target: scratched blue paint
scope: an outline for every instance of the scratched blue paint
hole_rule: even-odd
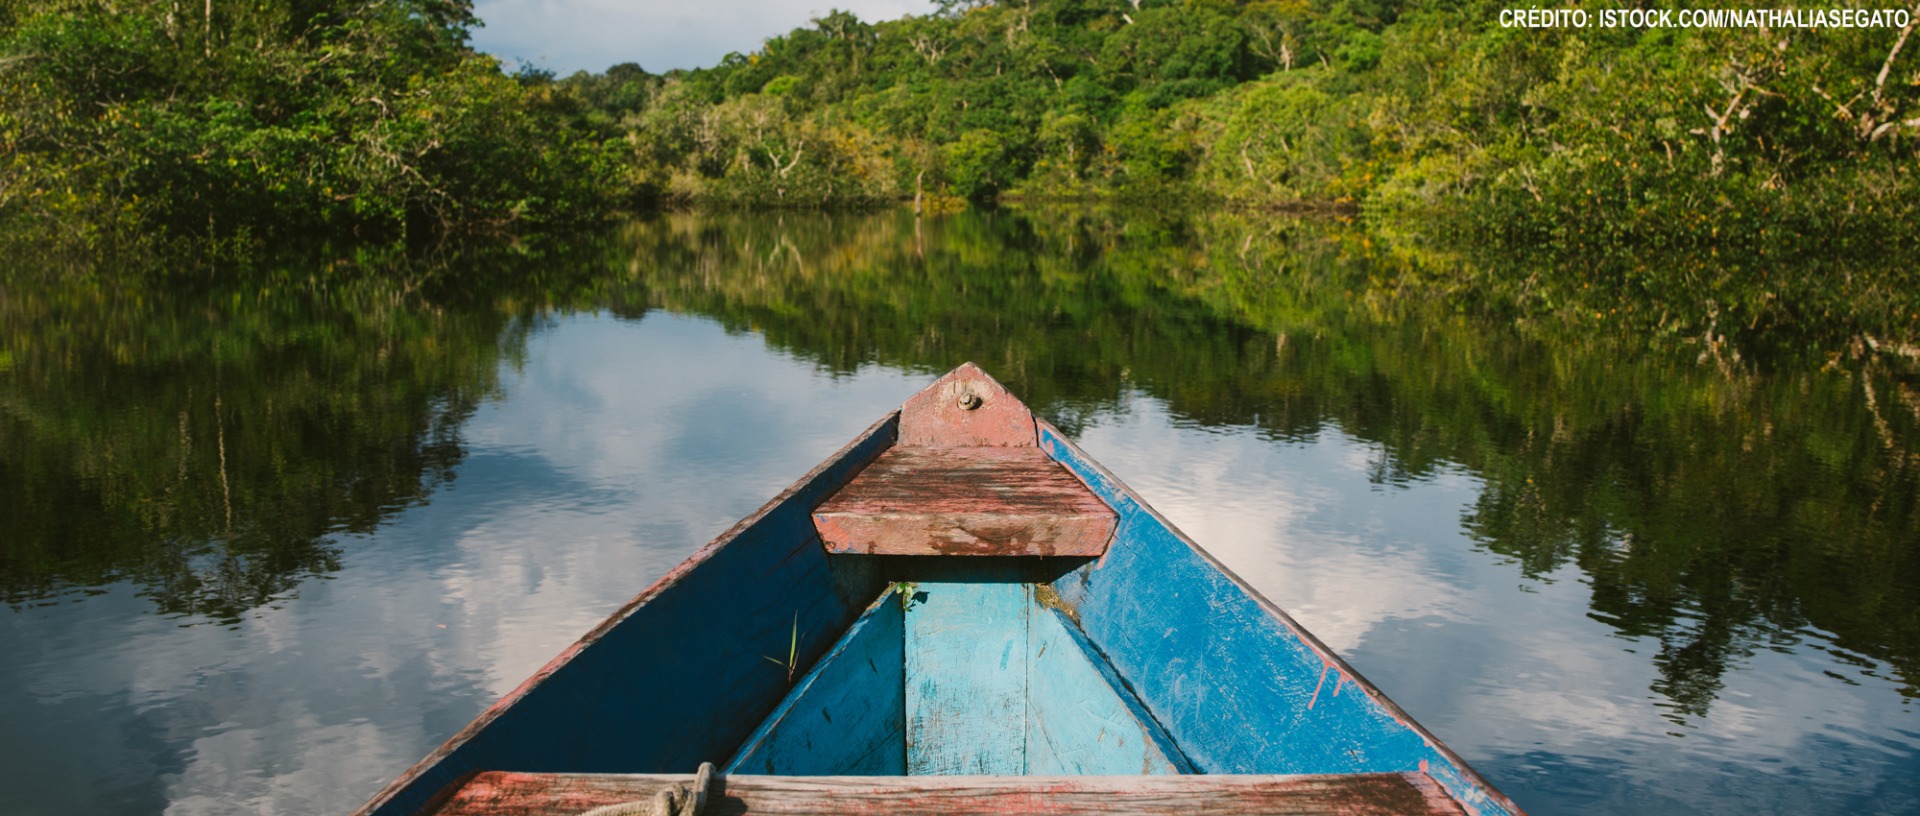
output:
[[[1012,774],[1106,768],[1139,760],[1141,769],[1162,771],[1152,753],[1175,769],[1206,773],[1339,773],[1426,770],[1476,816],[1512,816],[1505,800],[1338,661],[1177,533],[1049,426],[1041,428],[1041,446],[1089,484],[1120,516],[1115,541],[1107,556],[1079,567],[1052,584],[1081,624],[1034,637],[1032,627],[1059,623],[1057,613],[1034,604],[1031,586],[999,574],[919,584],[902,622],[903,762],[908,773]],[[413,813],[444,787],[476,771],[685,773],[702,761],[727,760],[787,697],[788,676],[764,657],[784,653],[797,618],[801,664],[812,666],[884,589],[878,567],[867,559],[825,556],[808,513],[890,443],[897,429],[890,419],[856,441],[847,454],[774,505],[647,602],[619,613],[599,639],[517,693],[513,705],[491,711],[369,812],[383,816]],[[1126,751],[1074,753],[1087,728],[1104,747],[1101,725],[1130,720],[1140,729],[1125,733]],[[1087,663],[1051,666],[1064,642],[1075,642]],[[885,627],[879,624],[837,655],[860,654]],[[875,758],[892,750],[877,739],[864,742]],[[1117,696],[1118,709],[1096,691],[1102,683]],[[793,729],[801,738],[825,728],[821,723]],[[826,667],[815,679],[826,692]]]
[[[1052,427],[1041,427],[1041,447],[1085,481],[1120,517],[1109,553],[1055,581],[1054,587],[1078,617],[1082,630],[1201,773],[1357,773],[1425,770],[1475,816],[1512,816],[1504,797],[1489,793],[1476,774],[1393,708],[1383,695],[1362,684],[1329,652],[1313,643],[1290,621],[1262,604],[1255,593],[1186,540]]]
[[[905,620],[906,750],[909,775],[1022,774],[1024,767],[1027,624],[1030,591],[1025,584],[997,582],[915,583]]]
[[[723,768],[724,773],[783,775],[906,775],[904,720],[903,616],[899,594],[890,590],[877,600],[804,678]]]
[[[1025,773],[1029,775],[1156,775],[1188,772],[1187,763],[1146,712],[1120,685],[1117,678],[1068,620],[1057,611],[1036,604],[1029,606],[1029,627]]]
[[[897,591],[884,594],[793,690],[723,769],[728,773],[807,775],[862,775],[986,773],[1066,775],[1186,773],[1191,767],[1072,623],[1056,611],[1035,603],[1033,587],[1007,571],[983,567],[948,575],[971,581],[914,583],[906,613]]]
[[[797,619],[800,663],[810,666],[885,588],[869,561],[828,558],[819,544],[810,511],[894,441],[898,418],[890,418],[856,439],[846,454],[776,504],[648,602],[627,612],[599,640],[526,689],[517,701],[449,741],[446,752],[368,812],[372,816],[405,816],[420,810],[438,791],[476,771],[690,773],[701,761],[723,762],[787,694],[788,676],[763,656],[786,655]]]

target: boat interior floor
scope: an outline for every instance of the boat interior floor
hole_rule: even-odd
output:
[[[793,775],[1141,775],[1192,773],[1190,763],[1063,611],[1048,584],[985,582],[902,582],[887,589],[722,767],[725,773]]]
[[[1464,810],[1424,772],[1200,775],[1094,647],[1085,639],[1047,583],[957,580],[895,583],[885,591],[742,744],[709,791],[701,816],[840,816],[844,814],[1125,814],[1355,816],[1407,815],[1462,816]],[[693,775],[492,772],[476,774],[429,809],[437,816],[575,816],[590,809],[623,805],[643,808],[667,789],[692,787]]]

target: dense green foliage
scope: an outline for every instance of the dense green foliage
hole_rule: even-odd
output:
[[[173,234],[213,236],[316,230],[392,236],[410,231],[572,221],[596,214],[611,201],[613,175],[597,145],[549,128],[541,91],[524,87],[465,44],[473,18],[468,0],[301,0],[285,3],[181,2],[177,0],[26,0],[0,16],[0,216],[46,229],[84,232],[123,225],[158,226]]]
[[[1580,253],[1613,247],[1718,246],[1756,256],[1816,244],[1855,253],[1911,246],[1920,185],[1920,41],[1908,42],[1919,10],[1888,9],[1906,28],[1508,28],[1491,0],[1024,0],[943,2],[933,14],[870,24],[838,10],[710,68],[654,75],[631,63],[560,79],[532,70],[511,78],[465,43],[474,20],[468,0],[309,0],[288,4],[183,3],[178,0],[31,0],[0,15],[0,214],[82,232],[102,224],[145,223],[192,235],[314,229],[381,233],[580,221],[619,206],[863,207],[910,199],[921,209],[952,209],[964,199],[1154,198],[1264,207],[1364,207],[1381,232]]]
[[[1909,231],[1885,232],[1920,213],[1920,46],[1901,29],[1502,28],[1499,3],[1476,1],[1287,0],[1225,1],[1008,0],[946,3],[939,14],[871,24],[837,11],[709,69],[651,77],[628,65],[622,74],[577,75],[557,83],[577,104],[575,119],[629,145],[625,163],[641,194],[667,200],[789,206],[853,204],[935,194],[970,198],[1184,196],[1255,206],[1360,205],[1390,221],[1446,216],[1452,228],[1505,243],[1542,244],[1575,251],[1622,242],[1777,246],[1806,237],[1847,239],[1861,248],[1910,240]]]

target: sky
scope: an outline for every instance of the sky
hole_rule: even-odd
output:
[[[476,0],[475,10],[485,25],[473,32],[472,45],[503,60],[510,69],[532,64],[564,77],[578,70],[600,72],[615,64],[634,61],[651,73],[714,66],[728,52],[752,53],[768,37],[783,34],[837,8],[850,11],[863,21],[876,22],[931,11],[929,0],[693,0],[689,2],[663,2],[659,0]]]

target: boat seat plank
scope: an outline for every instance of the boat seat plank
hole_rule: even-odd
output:
[[[954,447],[894,446],[814,511],[815,525],[827,550],[834,553],[904,555],[1097,556],[1105,552],[1116,525],[1117,515],[1070,472],[1035,447]]]
[[[1419,814],[1458,816],[1463,812],[1431,778],[1417,772],[1318,776],[1167,776],[1111,777],[980,776],[850,777],[726,776],[718,782],[702,816],[838,816],[903,813],[960,815],[1017,814],[1164,816],[1198,814],[1204,816],[1412,816]],[[691,784],[692,775],[602,775],[494,772],[477,775],[432,814],[439,816],[571,816],[602,805],[649,799],[666,784]]]

